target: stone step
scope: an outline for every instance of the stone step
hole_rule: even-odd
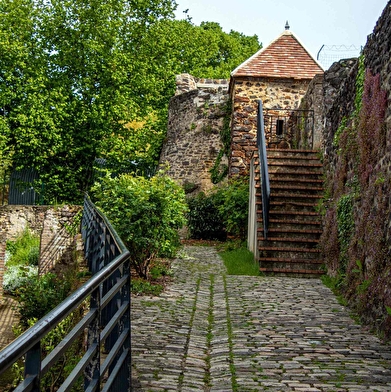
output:
[[[270,227],[269,225],[268,231],[268,235],[274,237],[287,237],[292,235],[296,235],[298,234],[307,236],[305,237],[307,238],[311,238],[319,240],[321,233],[322,235],[322,230],[318,229],[300,229],[296,227],[289,228],[283,227]],[[265,228],[261,227],[258,229],[258,233],[262,234],[263,237],[264,229]]]
[[[259,217],[258,242],[260,269],[263,273],[294,276],[318,276],[323,272],[321,268],[323,263],[320,257],[320,251],[317,246],[322,232],[321,227],[321,218],[316,210],[319,200],[323,198],[323,172],[318,152],[311,151],[270,149],[267,151],[268,157],[268,167],[271,193],[270,197],[268,238],[264,239],[264,233],[262,215],[262,201],[260,181],[260,175],[256,176],[256,211]]]
[[[305,274],[310,273],[314,273],[318,275],[324,273],[322,260],[316,259],[299,258],[295,259],[291,258],[284,258],[262,257],[259,259],[260,265],[260,271],[265,273],[270,272],[279,273],[277,274],[286,273],[290,274],[295,273],[299,273],[299,271],[306,271]]]
[[[290,258],[267,257],[261,257],[260,256],[259,261],[263,263],[278,263],[299,264],[323,264],[322,260],[318,259],[308,259],[300,258],[296,259]]]
[[[301,219],[280,219],[272,218],[270,219],[269,220],[269,224],[280,225],[282,224],[293,225],[302,227],[304,223],[304,225],[308,225],[312,227],[314,226],[318,226],[320,227],[322,223],[321,220],[308,220],[308,221]],[[261,217],[258,221],[258,222],[262,223],[263,221]]]
[[[317,184],[323,184],[323,181],[324,182],[322,178],[318,178],[296,177],[292,177],[292,173],[288,173],[283,175],[280,173],[277,174],[269,175],[269,179],[271,183],[285,183],[289,184],[289,183],[310,184],[314,185]]]
[[[314,193],[319,192],[322,196],[324,188],[319,186],[311,186],[311,184],[301,185],[297,183],[287,184],[289,185],[284,185],[276,184],[271,181],[270,186],[271,191],[273,191],[273,193],[282,193],[286,191],[289,193],[289,192],[304,191],[305,193],[309,192]]]
[[[319,163],[319,160],[317,156],[313,155],[272,155],[268,154],[267,156],[268,162],[290,161],[294,162],[305,161],[311,162],[312,161]]]
[[[314,269],[289,269],[285,267],[283,268],[266,268],[260,267],[260,272],[270,275],[280,276],[301,277],[299,278],[306,277],[304,278],[318,277],[324,274],[325,272],[321,269],[316,270]]]

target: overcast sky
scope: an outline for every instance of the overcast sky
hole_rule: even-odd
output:
[[[316,58],[322,45],[326,45],[330,50],[323,49],[320,56],[335,55],[334,50],[341,46],[349,47],[353,45],[359,48],[365,45],[368,35],[373,32],[376,23],[387,3],[385,0],[176,0],[178,7],[176,14],[178,19],[184,18],[183,10],[189,9],[188,14],[192,19],[194,24],[198,25],[203,21],[209,21],[218,22],[227,33],[232,29],[250,36],[256,34],[264,47],[280,35],[284,30],[286,21],[289,21],[290,29],[307,49]],[[346,58],[345,53],[341,53],[341,58]]]

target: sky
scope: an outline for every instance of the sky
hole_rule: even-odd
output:
[[[327,69],[329,59],[337,57],[342,58],[355,57],[367,40],[367,36],[372,33],[378,19],[387,4],[387,0],[176,0],[178,7],[176,13],[176,18],[181,19],[185,17],[184,11],[188,9],[188,13],[194,24],[198,25],[203,21],[218,22],[225,32],[232,30],[248,35],[257,35],[259,40],[265,47],[280,35],[285,29],[286,20],[289,24],[291,31],[316,60],[319,54],[319,62]],[[349,47],[349,51],[344,50]],[[358,48],[358,52],[353,49]]]

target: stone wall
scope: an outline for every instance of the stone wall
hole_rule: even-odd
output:
[[[212,186],[210,170],[214,165],[218,155],[223,146],[220,135],[226,115],[226,106],[228,99],[228,80],[197,79],[187,74],[177,76],[177,94],[171,99],[169,107],[168,126],[167,137],[160,156],[160,167],[168,166],[167,174],[181,184],[187,183],[192,191],[209,190]],[[223,157],[221,165],[228,164],[227,157]]]
[[[316,75],[309,85],[306,93],[301,102],[299,109],[306,111],[313,111],[313,119],[308,127],[303,127],[303,129],[295,129],[294,136],[295,134],[295,139],[296,147],[300,149],[318,149],[322,146],[323,128],[323,85],[324,75]]]
[[[363,321],[375,327],[386,339],[391,339],[391,316],[387,310],[391,308],[391,171],[391,84],[391,5],[387,4],[363,50],[365,69],[373,75],[380,75],[380,86],[388,98],[384,124],[378,138],[371,134],[376,129],[376,125],[365,120],[361,124],[365,124],[365,131],[360,131],[360,117],[353,119],[359,65],[358,61],[350,60],[333,65],[325,75],[324,88],[324,157],[326,173],[328,178],[326,185],[330,193],[325,218],[325,228],[322,241],[325,249],[330,251],[326,254],[329,274],[343,277],[341,286],[350,303],[360,315]],[[347,195],[352,195],[353,211],[353,230],[344,262],[340,254],[338,235],[336,233],[338,201]],[[365,96],[368,106],[380,111],[381,105],[378,100],[381,93],[374,92]],[[362,167],[359,162],[374,156],[378,159]],[[368,134],[366,139],[358,137],[359,132]],[[343,118],[348,119],[347,126],[341,126]],[[335,143],[337,131],[339,136]],[[341,130],[348,129],[349,133]]]
[[[355,94],[355,87],[346,81],[351,80],[355,81],[355,77],[357,73],[357,58],[352,59],[344,59],[334,63],[323,75],[317,75],[310,83],[307,91],[300,104],[300,109],[314,111],[314,134],[309,133],[305,135],[305,139],[312,140],[313,136],[313,149],[319,149],[325,148],[327,151],[332,144],[333,138],[336,131],[342,118],[349,115],[353,109],[352,104]],[[306,141],[299,135],[295,135],[299,148],[303,148]],[[340,90],[346,83],[346,86],[342,93]]]
[[[252,153],[256,148],[257,120],[257,112],[258,100],[262,100],[264,109],[284,108],[298,109],[300,102],[307,90],[310,80],[277,79],[265,78],[254,78],[249,77],[233,79],[230,89],[230,94],[232,98],[231,147],[231,153],[229,175],[248,174],[250,160]],[[285,147],[289,146],[290,140],[281,140],[278,144],[273,140],[273,136],[269,133],[271,128],[267,127],[266,132],[267,144],[273,143],[275,147]]]
[[[2,283],[3,281],[6,240],[13,240],[28,227],[33,232],[41,237],[40,262],[40,273],[47,272],[60,257],[62,254],[73,241],[73,237],[67,229],[74,222],[74,218],[83,207],[77,206],[64,206],[58,207],[9,205],[0,207],[0,300],[2,297]]]

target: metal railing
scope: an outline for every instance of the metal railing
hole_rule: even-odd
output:
[[[0,374],[24,357],[24,379],[14,391],[40,391],[42,378],[64,355],[74,342],[84,336],[87,340],[84,354],[59,387],[58,392],[70,391],[79,384],[81,378],[84,391],[130,391],[130,272],[129,252],[105,216],[98,211],[87,196],[83,208],[82,233],[85,244],[85,253],[93,275],[86,283],[4,349],[0,353]],[[82,318],[62,340],[45,358],[41,359],[41,343],[50,331],[87,300],[89,301],[89,307]]]
[[[262,102],[260,99],[258,103],[257,128],[257,145],[260,163],[261,182],[262,198],[262,210],[263,218],[264,234],[264,238],[267,239],[268,232],[269,216],[270,192],[270,186],[268,170],[266,147],[266,142],[264,125],[263,108]]]

